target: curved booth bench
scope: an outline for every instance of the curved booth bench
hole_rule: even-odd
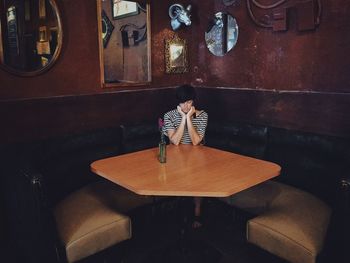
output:
[[[274,181],[268,181],[249,189],[239,193],[223,200],[229,204],[239,208],[257,216],[247,221],[247,238],[248,242],[252,243],[282,258],[294,263],[315,263],[317,256],[322,250],[330,219],[331,213],[331,208],[322,201],[314,196],[302,190]]]

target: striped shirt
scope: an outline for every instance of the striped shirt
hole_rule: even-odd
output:
[[[163,131],[166,136],[168,136],[168,130],[174,130],[175,132],[180,125],[182,117],[180,113],[175,109],[164,114],[164,127]],[[198,134],[199,135],[203,138],[202,143],[204,142],[204,138],[205,132],[207,125],[208,119],[208,115],[206,112],[202,111],[199,114],[192,118],[192,123],[196,130]],[[188,131],[187,124],[186,124],[184,129],[184,133],[181,139],[180,143],[183,144],[192,144],[192,142]]]

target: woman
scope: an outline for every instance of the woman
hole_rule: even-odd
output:
[[[204,139],[205,131],[207,126],[208,116],[206,112],[202,110],[197,110],[194,105],[196,94],[194,88],[189,85],[184,85],[176,88],[176,97],[178,101],[177,109],[172,110],[164,114],[164,125],[165,133],[168,137],[171,143],[175,145],[184,144],[200,145],[204,143]],[[192,226],[195,228],[202,226],[201,219],[201,197],[194,197],[194,202],[195,206],[194,211],[195,219]]]

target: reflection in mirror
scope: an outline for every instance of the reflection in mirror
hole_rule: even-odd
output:
[[[40,0],[36,1],[24,0],[20,1],[6,0],[0,0],[0,56],[1,67],[12,73],[22,76],[32,76],[43,73],[51,67],[57,59],[61,49],[62,43],[62,30],[60,17],[58,8],[54,0]]]
[[[113,86],[142,85],[151,81],[150,58],[150,11],[149,4],[141,4],[145,2],[112,0],[110,1],[97,0],[98,6],[98,11],[99,23],[100,49],[100,61],[102,86],[106,87]]]
[[[205,34],[205,38],[206,44],[208,48],[211,53],[217,56],[224,56],[228,52],[236,45],[238,37],[238,26],[235,18],[228,14],[221,12],[215,14],[214,19],[210,21],[208,28]]]

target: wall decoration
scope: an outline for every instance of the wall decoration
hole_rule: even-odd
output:
[[[248,12],[254,23],[259,26],[267,28],[271,28],[275,31],[285,31],[289,28],[287,23],[288,19],[287,15],[288,13],[288,9],[292,8],[296,10],[296,17],[297,29],[300,31],[310,30],[314,30],[320,23],[320,19],[322,10],[321,0],[307,0],[303,1],[295,0],[277,0],[272,4],[267,5],[260,2],[262,0],[247,0],[247,4]]]
[[[30,21],[31,16],[30,9],[30,2],[29,0],[25,0],[24,5],[25,21],[28,21],[26,22]]]
[[[186,40],[182,39],[181,39],[176,35],[171,39],[165,40],[165,55],[166,69],[166,73],[183,73],[188,72],[187,46]]]
[[[46,17],[46,4],[45,0],[39,0],[39,6],[38,4],[39,10],[39,18],[41,19],[45,19]]]
[[[231,50],[236,45],[238,38],[238,25],[235,18],[230,15],[229,13],[219,12],[214,15],[214,18],[209,21],[208,29],[205,33],[205,39],[207,47],[212,54],[216,56],[223,56]]]
[[[116,0],[112,0],[112,15],[113,19],[118,19],[122,18],[139,14],[139,8],[138,3],[130,1],[124,1]]]
[[[225,6],[229,6],[233,5],[236,6],[240,4],[240,0],[222,0],[222,1]]]
[[[114,29],[114,27],[113,25],[106,14],[104,10],[102,12],[102,34],[103,44],[104,48],[106,48],[112,33]]]
[[[18,55],[19,53],[18,34],[17,24],[17,20],[16,7],[14,6],[10,6],[7,10],[7,30],[8,32],[7,37],[9,53],[13,55],[13,54]]]
[[[174,31],[180,28],[181,24],[185,24],[186,26],[190,26],[191,24],[191,17],[190,13],[192,8],[191,5],[189,5],[185,8],[183,5],[179,4],[174,4],[169,7],[169,15],[171,19],[171,24],[172,28]]]

